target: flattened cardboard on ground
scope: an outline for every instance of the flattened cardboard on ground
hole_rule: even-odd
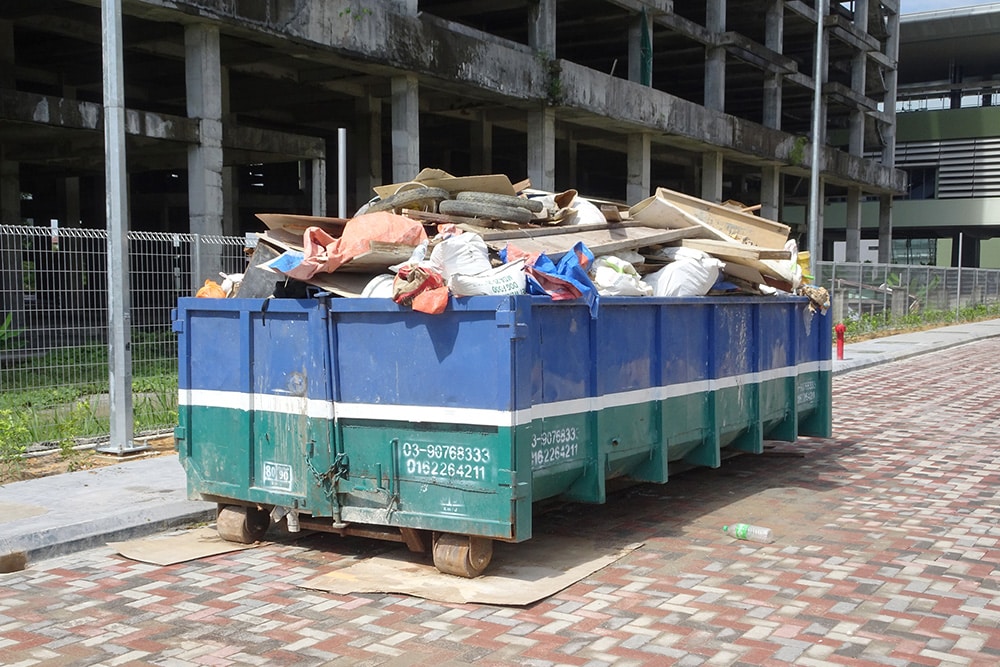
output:
[[[782,248],[787,240],[790,228],[783,224],[663,188],[658,188],[655,195],[636,204],[630,210],[630,219],[652,226],[671,228],[697,226],[706,230],[707,238],[715,238],[726,241],[733,240],[744,242],[763,248]]]
[[[411,182],[420,183],[428,187],[436,187],[444,189],[451,193],[471,191],[511,195],[515,194],[514,188],[506,175],[498,174],[457,177],[438,169],[424,168]],[[377,186],[373,189],[379,197],[384,198],[396,193],[402,187],[405,191],[406,182]]]
[[[124,557],[141,562],[164,566],[195,560],[215,555],[253,548],[261,544],[240,544],[222,539],[214,528],[205,526],[199,528],[165,536],[157,536],[121,542],[109,542],[108,546]]]
[[[301,587],[343,595],[365,593],[404,594],[441,602],[460,604],[471,603],[518,606],[528,605],[550,596],[622,558],[643,544],[612,545],[579,538],[544,535],[520,544],[495,543],[493,559],[485,574],[472,580],[440,573],[425,557],[401,549],[384,555],[367,559],[345,568],[329,572],[302,583]]]

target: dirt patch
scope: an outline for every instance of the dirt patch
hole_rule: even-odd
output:
[[[176,454],[173,435],[166,435],[136,442],[149,445],[149,449],[143,451],[120,456],[99,452],[92,449],[77,450],[67,455],[56,447],[43,455],[26,457],[23,463],[21,474],[17,476],[6,470],[0,469],[0,484],[61,474],[78,470],[92,469],[140,459],[172,455]]]

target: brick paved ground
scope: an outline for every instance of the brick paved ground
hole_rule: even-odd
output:
[[[718,470],[689,471],[663,486],[640,486],[614,494],[606,506],[566,506],[541,518],[536,532],[565,532],[575,525],[597,540],[643,540],[646,546],[559,594],[527,608],[439,604],[398,595],[335,596],[302,589],[299,583],[381,547],[378,543],[318,536],[170,567],[157,567],[124,560],[103,549],[35,564],[28,571],[0,577],[0,663],[11,665],[455,665],[797,665],[1000,665],[1000,461],[996,450],[1000,427],[1000,339],[836,377],[835,381],[835,439],[783,444],[762,457],[733,459]],[[771,546],[736,542],[722,534],[719,526],[739,519],[771,526],[779,538]]]

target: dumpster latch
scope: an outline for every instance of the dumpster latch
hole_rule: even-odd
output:
[[[346,453],[339,453],[335,458],[332,464],[324,473],[315,468],[310,457],[306,455],[306,462],[315,481],[317,487],[324,487],[325,494],[328,498],[332,499],[335,493],[335,488],[339,481],[349,479],[349,459]]]

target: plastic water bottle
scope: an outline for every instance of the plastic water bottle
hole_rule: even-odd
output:
[[[723,531],[737,539],[763,543],[772,543],[774,539],[771,529],[742,523],[731,526],[723,526]]]

